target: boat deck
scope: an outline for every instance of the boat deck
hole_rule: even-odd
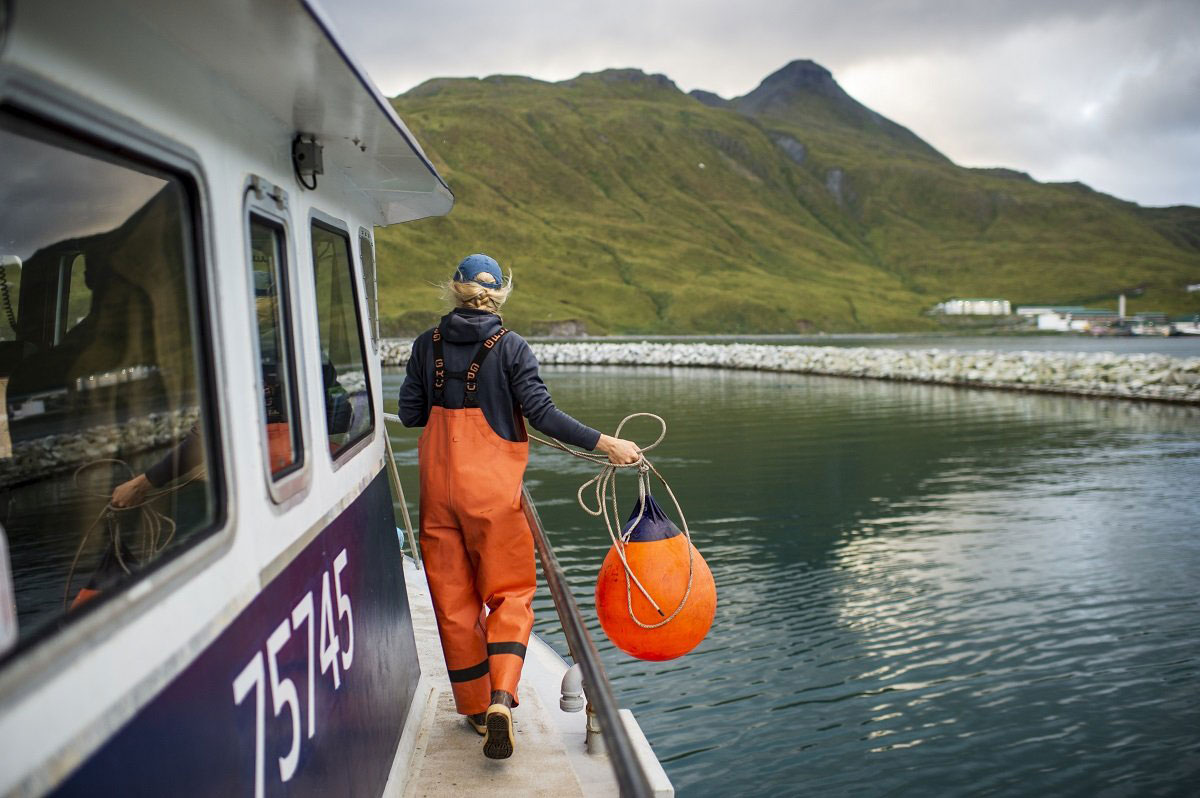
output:
[[[565,713],[558,708],[561,679],[568,667],[558,654],[536,635],[531,637],[519,688],[521,706],[514,711],[515,753],[508,760],[489,760],[482,755],[482,738],[456,713],[442,654],[425,574],[406,558],[405,575],[422,675],[385,795],[409,798],[429,798],[477,793],[493,796],[612,796],[619,793],[607,755],[587,755],[584,713]],[[673,788],[630,712],[621,711],[657,796],[673,796]]]

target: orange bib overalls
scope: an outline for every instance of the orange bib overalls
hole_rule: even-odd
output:
[[[511,442],[494,433],[478,404],[475,379],[486,357],[507,332],[504,328],[481,344],[466,372],[456,373],[445,370],[440,327],[433,332],[434,384],[430,415],[419,441],[420,487],[420,543],[449,677],[459,714],[485,713],[493,690],[505,690],[517,699],[517,686],[533,621],[532,604],[536,581],[532,533],[523,512],[521,488],[528,457],[528,442]],[[464,379],[464,408],[444,407],[445,379]]]

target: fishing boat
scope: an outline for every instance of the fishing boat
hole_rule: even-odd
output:
[[[1200,335],[1200,314],[1189,320],[1172,322],[1172,325],[1180,335]]]
[[[1168,337],[1174,336],[1180,334],[1174,325],[1162,319],[1139,319],[1132,324],[1131,331],[1134,336],[1145,336]]]
[[[374,228],[449,213],[455,197],[403,122],[353,60],[318,7],[301,0],[214,0],[207,2],[0,0],[0,466],[0,795],[357,796],[489,793],[671,795],[671,786],[631,714],[619,708],[528,496],[525,506],[574,664],[537,639],[531,641],[517,719],[518,752],[505,766],[485,766],[477,737],[447,708],[449,692],[422,570],[404,551],[392,500],[405,507],[388,435],[378,349]]]
[[[1106,324],[1098,324],[1089,326],[1088,333],[1094,337],[1128,337],[1134,334],[1131,326],[1121,321],[1116,321]]]

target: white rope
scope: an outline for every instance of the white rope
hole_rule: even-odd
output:
[[[608,532],[626,573],[627,605],[630,617],[639,627],[650,630],[664,626],[678,616],[688,601],[693,585],[694,572],[693,551],[688,525],[678,500],[663,476],[643,454],[653,449],[665,438],[667,425],[664,419],[652,413],[635,413],[623,418],[613,436],[620,439],[622,429],[632,418],[645,417],[653,419],[662,425],[661,433],[652,444],[639,448],[639,460],[629,464],[611,463],[605,455],[577,451],[554,439],[546,440],[533,435],[529,436],[532,440],[601,466],[600,473],[582,484],[577,491],[577,499],[581,508],[590,515],[603,518]],[[688,548],[688,582],[684,594],[676,608],[657,623],[648,624],[636,617],[632,605],[632,590],[635,585],[661,617],[666,614],[634,574],[626,556],[625,549],[630,534],[644,516],[647,498],[650,493],[650,476],[651,472],[661,482],[671,499],[681,522]],[[628,525],[628,531],[621,531],[616,491],[616,473],[622,468],[637,468],[639,493],[638,516]],[[595,510],[584,499],[584,492],[594,483],[595,489]]]

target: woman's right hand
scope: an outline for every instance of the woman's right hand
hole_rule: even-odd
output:
[[[641,451],[635,442],[630,440],[615,438],[602,433],[597,443],[596,448],[607,455],[610,462],[615,464],[626,465],[635,463],[641,458]]]
[[[145,474],[141,474],[116,487],[113,492],[110,502],[113,507],[124,508],[141,504],[146,493],[152,486]]]

